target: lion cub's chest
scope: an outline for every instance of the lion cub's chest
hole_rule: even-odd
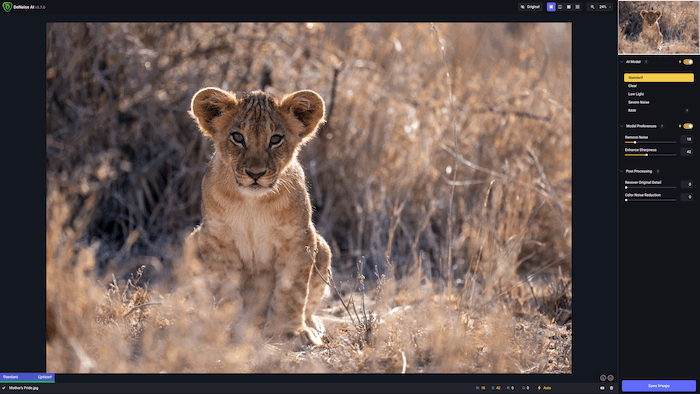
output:
[[[283,241],[280,236],[281,224],[274,214],[270,212],[262,212],[253,205],[245,203],[235,205],[213,217],[206,224],[211,232],[224,243],[224,248],[231,248],[229,255],[238,256],[243,264],[243,268],[249,272],[257,272],[272,269],[275,262],[276,252]]]
[[[656,23],[650,24],[646,23],[643,25],[642,32],[645,35],[651,38],[655,38],[656,36],[660,35],[660,30],[658,22],[654,22]]]

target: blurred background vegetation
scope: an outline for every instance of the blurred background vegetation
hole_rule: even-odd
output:
[[[459,295],[456,308],[471,314],[498,303],[522,318],[534,311],[561,325],[571,320],[571,25],[563,24],[313,23],[47,23],[46,77],[47,297],[49,317],[47,335],[63,339],[48,356],[61,366],[51,370],[95,370],[80,355],[88,344],[74,338],[90,337],[81,317],[98,314],[102,321],[128,317],[132,327],[147,317],[130,308],[151,301],[136,284],[139,279],[166,294],[176,289],[173,272],[180,258],[183,238],[200,222],[201,180],[213,150],[187,113],[194,92],[211,85],[236,92],[260,89],[279,97],[300,89],[314,89],[325,99],[328,122],[300,153],[314,207],[315,226],[330,243],[337,277],[353,283],[361,259],[368,283],[385,276],[399,285],[404,278],[413,278],[436,294]],[[385,288],[387,309],[408,302],[411,287]],[[554,372],[570,372],[570,346],[566,361],[556,365]],[[168,318],[158,315],[160,327]]]

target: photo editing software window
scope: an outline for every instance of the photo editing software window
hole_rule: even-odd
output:
[[[695,393],[700,372],[697,319],[700,208],[695,183],[700,177],[695,127],[700,123],[698,73],[700,0],[688,1],[550,2],[501,1],[403,5],[399,9],[375,4],[368,12],[342,13],[341,6],[312,7],[228,3],[54,2],[44,4],[3,2],[1,15],[3,115],[7,227],[1,291],[0,392],[66,393],[656,393]]]

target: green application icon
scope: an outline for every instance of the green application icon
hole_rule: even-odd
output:
[[[2,5],[3,10],[6,12],[10,12],[12,10],[13,6],[14,5],[10,2],[4,2]]]

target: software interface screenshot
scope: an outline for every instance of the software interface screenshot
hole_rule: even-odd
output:
[[[4,2],[1,11],[3,111],[6,225],[2,294],[0,385],[2,391],[133,393],[295,392],[473,393],[478,392],[556,393],[697,392],[698,316],[699,211],[695,183],[700,176],[695,127],[700,123],[698,93],[699,1],[504,2],[424,5],[346,14],[330,8],[307,13],[302,7],[219,4],[31,4]]]

